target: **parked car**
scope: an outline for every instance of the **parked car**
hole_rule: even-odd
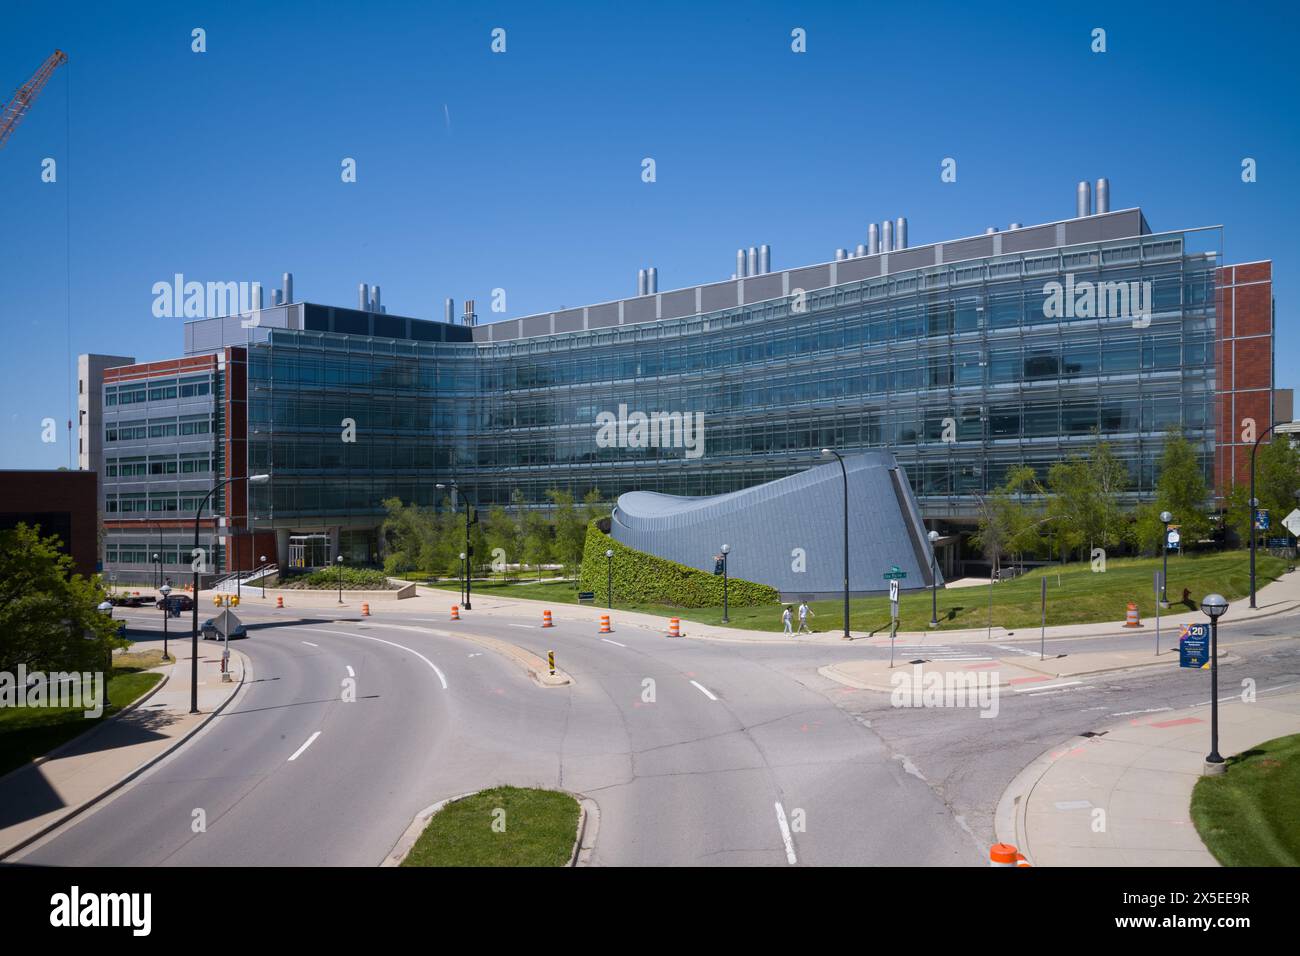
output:
[[[204,640],[212,639],[221,640],[220,632],[217,630],[215,618],[210,618],[203,622],[200,631]],[[229,639],[238,639],[247,637],[246,628],[242,623],[237,624],[229,635]]]
[[[194,605],[194,600],[189,594],[177,594],[173,593],[167,599],[165,603],[166,607],[174,611],[188,611],[193,609]],[[162,607],[165,605],[161,604],[158,606]]]

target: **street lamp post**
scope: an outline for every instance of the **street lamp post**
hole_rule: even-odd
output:
[[[937,627],[939,623],[937,616],[937,559],[936,544],[941,536],[935,529],[928,532],[928,538],[931,544],[932,556],[932,618],[930,624],[931,627]]]
[[[1164,526],[1164,536],[1162,546],[1162,559],[1163,557],[1160,601],[1161,607],[1167,609],[1169,605],[1167,598],[1167,562],[1169,546],[1169,533],[1172,516],[1169,511],[1161,511],[1160,518]]]
[[[437,483],[435,487],[439,489],[451,488],[459,493],[464,500],[465,506],[465,543],[466,565],[463,609],[472,611],[471,600],[471,584],[472,550],[470,543],[471,512],[472,504],[469,498],[459,486],[454,478],[449,484]]]
[[[1214,593],[1204,598],[1201,607],[1204,613],[1210,618],[1211,630],[1210,662],[1211,676],[1211,752],[1205,759],[1206,764],[1216,767],[1210,772],[1217,773],[1222,772],[1223,759],[1218,750],[1218,704],[1217,655],[1217,620],[1227,611],[1228,603],[1224,596]]]
[[[836,451],[825,447],[820,454],[826,458],[833,456],[838,460],[842,471],[844,496],[844,543],[843,566],[843,622],[844,632],[841,639],[851,640],[849,626],[850,616],[849,593],[849,518],[847,472],[843,457]]]
[[[201,581],[198,559],[192,562],[193,572],[192,646],[191,671],[191,714],[198,714],[198,609]],[[195,552],[199,552],[199,526],[203,510],[219,488],[236,481],[247,481],[250,485],[267,483],[271,477],[267,474],[227,478],[215,484],[201,502],[195,514],[193,547]]]
[[[152,557],[153,559],[153,567],[152,569],[154,581],[154,586],[158,588],[161,578],[161,565],[159,553],[154,553]]]
[[[341,596],[342,586],[342,570],[344,558],[340,553],[336,558],[336,561],[338,569],[338,604],[341,605],[343,604]]]
[[[612,558],[614,553],[612,549],[608,549],[605,553],[607,560],[607,607],[612,610]]]
[[[266,578],[265,569],[267,558],[264,554],[260,558],[260,562],[262,573],[261,582],[262,580],[262,598],[265,599],[265,582]]]
[[[170,607],[168,602],[168,598],[172,590],[170,586],[165,583],[160,586],[159,590],[163,598],[164,622],[164,661],[168,660],[168,640],[169,636],[168,621],[171,612]]]
[[[728,573],[727,562],[730,549],[730,545],[725,543],[721,546],[722,562],[722,567],[724,582],[724,599],[722,623],[729,623],[728,609]]]
[[[467,556],[465,552],[461,552],[459,556],[461,563],[461,601],[465,600],[464,599],[466,564],[466,558]]]

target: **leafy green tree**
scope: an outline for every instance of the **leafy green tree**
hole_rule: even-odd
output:
[[[1275,434],[1270,442],[1258,448],[1256,462],[1256,495],[1259,501],[1259,508],[1269,510],[1271,529],[1281,529],[1281,521],[1299,504],[1295,495],[1300,486],[1300,453],[1288,437]],[[1281,530],[1270,530],[1267,536],[1278,536],[1285,533]]]
[[[73,574],[73,559],[59,550],[58,536],[42,537],[38,527],[21,523],[13,529],[0,531],[0,670],[14,672],[20,664],[33,671],[110,671],[111,651],[128,643],[117,635],[118,622],[96,609],[106,596],[99,579]]]
[[[592,521],[607,517],[612,513],[612,504],[606,501],[598,488],[592,488],[584,496],[584,524],[588,524]]]
[[[542,512],[529,510],[523,517],[524,528],[523,553],[525,560],[536,568],[539,580],[541,579],[543,565],[551,561],[553,549],[552,524]]]
[[[1226,498],[1224,514],[1225,528],[1238,546],[1248,546],[1251,526],[1251,510],[1249,504],[1249,484],[1234,484]]]
[[[1047,507],[1047,517],[1054,522],[1063,556],[1082,549],[1089,554],[1096,548],[1111,549],[1124,541],[1128,531],[1128,518],[1123,507],[1123,494],[1128,484],[1128,469],[1114,454],[1109,444],[1094,430],[1095,444],[1086,456],[1075,455],[1054,464],[1049,470],[1047,482],[1052,498]]]
[[[553,514],[555,541],[555,557],[566,569],[572,571],[576,588],[577,568],[581,562],[586,533],[586,523],[576,507],[572,493],[552,488],[546,493],[554,507]]]
[[[1173,524],[1177,524],[1184,547],[1209,536],[1212,527],[1207,510],[1209,492],[1201,465],[1194,447],[1178,429],[1167,434],[1163,453],[1158,468],[1156,487],[1156,511],[1170,511]]]
[[[505,564],[513,563],[519,560],[520,549],[517,544],[517,527],[514,521],[501,505],[494,505],[490,510],[486,520],[485,533],[485,544],[486,552],[478,563],[490,565],[494,559],[493,553],[499,549],[505,556]]]

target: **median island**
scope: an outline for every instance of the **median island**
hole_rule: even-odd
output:
[[[580,805],[570,794],[556,791],[506,786],[490,789],[453,801],[434,814],[401,865],[411,867],[554,867],[567,865],[573,855],[580,816]]]

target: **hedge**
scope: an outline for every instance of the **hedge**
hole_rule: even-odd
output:
[[[344,566],[340,575],[340,568],[321,568],[305,574],[286,576],[278,587],[286,589],[326,590],[338,588],[341,576],[343,590],[390,590],[395,588],[383,571]]]
[[[591,522],[587,530],[579,579],[579,590],[595,592],[597,603],[608,603],[607,584],[608,575],[606,550],[613,550],[613,595],[620,603],[655,604],[686,608],[718,607],[723,603],[723,577],[630,548],[600,530],[596,522]],[[730,577],[728,582],[727,595],[729,604],[736,607],[779,603],[779,592],[773,587]]]

